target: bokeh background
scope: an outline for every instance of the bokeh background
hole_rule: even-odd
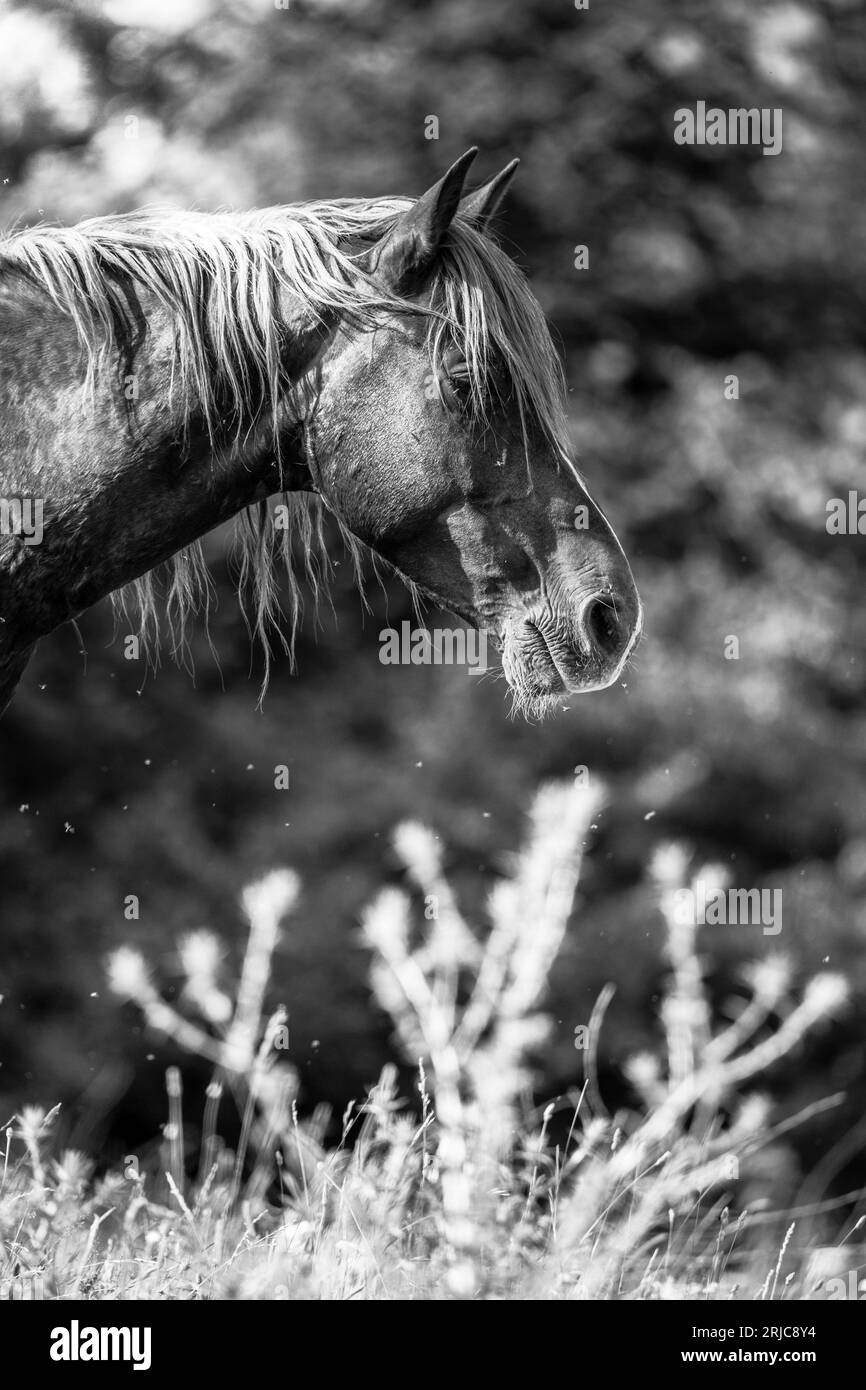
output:
[[[208,542],[220,603],[210,626],[219,668],[201,631],[193,641],[194,675],[165,661],[156,676],[127,659],[108,603],[42,643],[0,728],[0,1111],[26,1100],[65,1101],[71,1141],[107,1156],[149,1137],[164,1118],[164,1066],[175,1057],[105,990],[104,955],[121,942],[143,949],[169,998],[179,986],[178,936],[206,924],[223,938],[230,973],[245,937],[237,895],[257,872],[283,864],[300,870],[304,891],[280,952],[273,1000],[287,1002],[303,1107],[360,1096],[391,1052],[388,1022],[371,1001],[356,922],[377,888],[401,876],[388,836],[398,819],[421,818],[442,833],[447,868],[470,904],[478,904],[520,839],[523,816],[538,781],[585,766],[607,789],[566,950],[552,982],[553,1043],[537,1061],[540,1099],[571,1087],[580,1073],[572,1039],[606,980],[617,984],[602,1043],[602,1082],[612,1103],[626,1094],[619,1063],[654,1040],[662,932],[647,867],[655,848],[676,839],[701,863],[722,864],[735,886],[783,888],[784,931],[773,939],[754,927],[704,927],[700,942],[721,1015],[733,1008],[742,961],[782,949],[804,979],[826,962],[853,981],[852,1011],[766,1082],[782,1118],[839,1089],[847,1102],[803,1125],[782,1161],[793,1173],[821,1162],[829,1182],[862,1181],[866,967],[866,539],[826,534],[826,502],[866,483],[866,205],[864,201],[866,18],[861,3],[635,0],[578,10],[566,0],[292,0],[285,10],[263,0],[127,0],[71,4],[41,0],[0,10],[0,213],[3,223],[74,219],[148,204],[238,208],[324,196],[420,193],[468,144],[480,145],[479,179],[519,154],[524,162],[500,219],[501,238],[527,271],[560,340],[569,379],[573,442],[588,481],[621,535],[646,606],[646,636],[624,682],[539,727],[513,722],[502,683],[449,669],[381,666],[377,631],[412,614],[399,584],[370,585],[366,618],[346,561],[334,572],[334,608],[304,622],[297,674],[278,661],[262,711],[257,708],[260,665],[237,610],[222,534]],[[784,150],[774,159],[751,147],[676,146],[673,112],[694,103],[783,108]],[[277,763],[291,767],[291,790],[274,790]],[[126,895],[140,897],[140,920],[124,920]],[[575,269],[575,246],[589,247],[589,270]],[[738,637],[739,660],[724,659],[728,637]]]

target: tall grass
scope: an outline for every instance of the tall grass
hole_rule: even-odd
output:
[[[543,1011],[545,989],[566,933],[597,797],[581,785],[552,784],[538,792],[524,845],[490,895],[483,925],[467,923],[445,875],[436,836],[418,823],[399,826],[394,843],[406,869],[406,891],[384,890],[362,915],[373,993],[393,1021],[396,1038],[418,1081],[411,1102],[399,1094],[396,1068],[386,1067],[363,1101],[349,1106],[332,1143],[327,1113],[299,1117],[286,1010],[266,1007],[273,954],[300,887],[292,872],[272,873],[242,895],[250,935],[234,1000],[222,986],[220,943],[201,931],[179,945],[187,981],[181,1008],[164,1001],[142,956],[125,947],[108,964],[112,989],[139,1007],[149,1027],[214,1066],[203,1118],[194,1136],[184,1115],[182,1073],[173,1067],[167,1076],[168,1116],[158,1162],[147,1166],[131,1154],[121,1170],[93,1179],[90,1159],[69,1151],[52,1158],[56,1111],[25,1110],[0,1132],[0,1293],[64,1298],[424,1299],[821,1298],[827,1272],[857,1262],[850,1231],[816,1261],[797,1241],[798,1224],[817,1213],[774,1211],[765,1191],[752,1211],[743,1201],[762,1150],[774,1140],[770,1103],[756,1086],[764,1073],[845,1004],[845,985],[836,975],[819,975],[794,1002],[785,959],[773,955],[745,971],[750,997],[731,1023],[715,1026],[693,926],[683,925],[674,909],[676,891],[685,884],[685,856],[673,846],[659,853],[651,871],[666,927],[669,973],[661,1009],[662,1055],[633,1056],[626,1072],[641,1106],[609,1115],[596,1076],[598,1037],[610,991],[601,996],[575,1057],[575,1088],[538,1112],[526,1098],[551,1025]],[[241,1119],[237,1147],[229,1152],[219,1134],[228,1092]]]

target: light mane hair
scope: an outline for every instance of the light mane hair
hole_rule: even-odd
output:
[[[452,222],[439,255],[424,304],[395,297],[368,277],[362,261],[364,250],[385,235],[413,201],[405,197],[325,200],[239,213],[209,213],[154,209],[86,220],[70,228],[36,226],[0,238],[0,272],[19,272],[44,290],[59,310],[73,320],[86,356],[85,388],[92,393],[102,371],[134,336],[128,289],[145,290],[171,315],[177,337],[171,390],[179,392],[187,418],[198,409],[214,446],[230,419],[230,447],[240,448],[252,429],[269,420],[279,452],[278,415],[287,402],[303,420],[315,398],[315,372],[291,381],[287,368],[285,304],[300,306],[315,324],[343,323],[370,332],[397,312],[426,315],[432,379],[438,381],[445,352],[455,346],[466,360],[469,411],[484,423],[496,401],[495,381],[503,377],[517,404],[526,437],[531,422],[549,445],[558,463],[574,471],[570,459],[563,374],[546,319],[522,272],[500,247],[459,215]],[[291,662],[302,605],[295,561],[299,556],[316,604],[331,572],[322,538],[322,514],[309,494],[289,493],[248,509],[235,524],[239,592],[252,595],[252,614],[245,620],[261,639],[267,667],[274,632]],[[161,609],[170,631],[172,654],[184,660],[189,616],[207,611],[213,588],[199,541],[167,561],[168,585],[161,596],[153,571],[114,596],[122,612],[134,600],[146,652],[157,661]],[[362,590],[362,547],[337,518]],[[274,560],[281,557],[287,576],[289,623],[286,632]],[[282,504],[291,525],[278,530],[273,524],[272,506]],[[408,581],[417,608],[419,591]]]

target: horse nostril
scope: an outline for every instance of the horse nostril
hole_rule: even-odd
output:
[[[623,649],[627,636],[619,620],[613,600],[602,597],[596,597],[588,601],[581,616],[583,628],[592,651],[609,658],[617,656]]]

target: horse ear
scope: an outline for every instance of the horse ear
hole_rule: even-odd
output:
[[[514,159],[496,175],[462,199],[459,205],[459,214],[474,225],[476,229],[483,232],[497,208],[512,180],[519,164],[519,159]]]
[[[367,268],[395,294],[404,295],[420,288],[431,272],[442,241],[459,206],[460,197],[468,169],[477,154],[477,147],[471,147],[455,162],[444,176],[399,217],[392,228],[370,251]]]

